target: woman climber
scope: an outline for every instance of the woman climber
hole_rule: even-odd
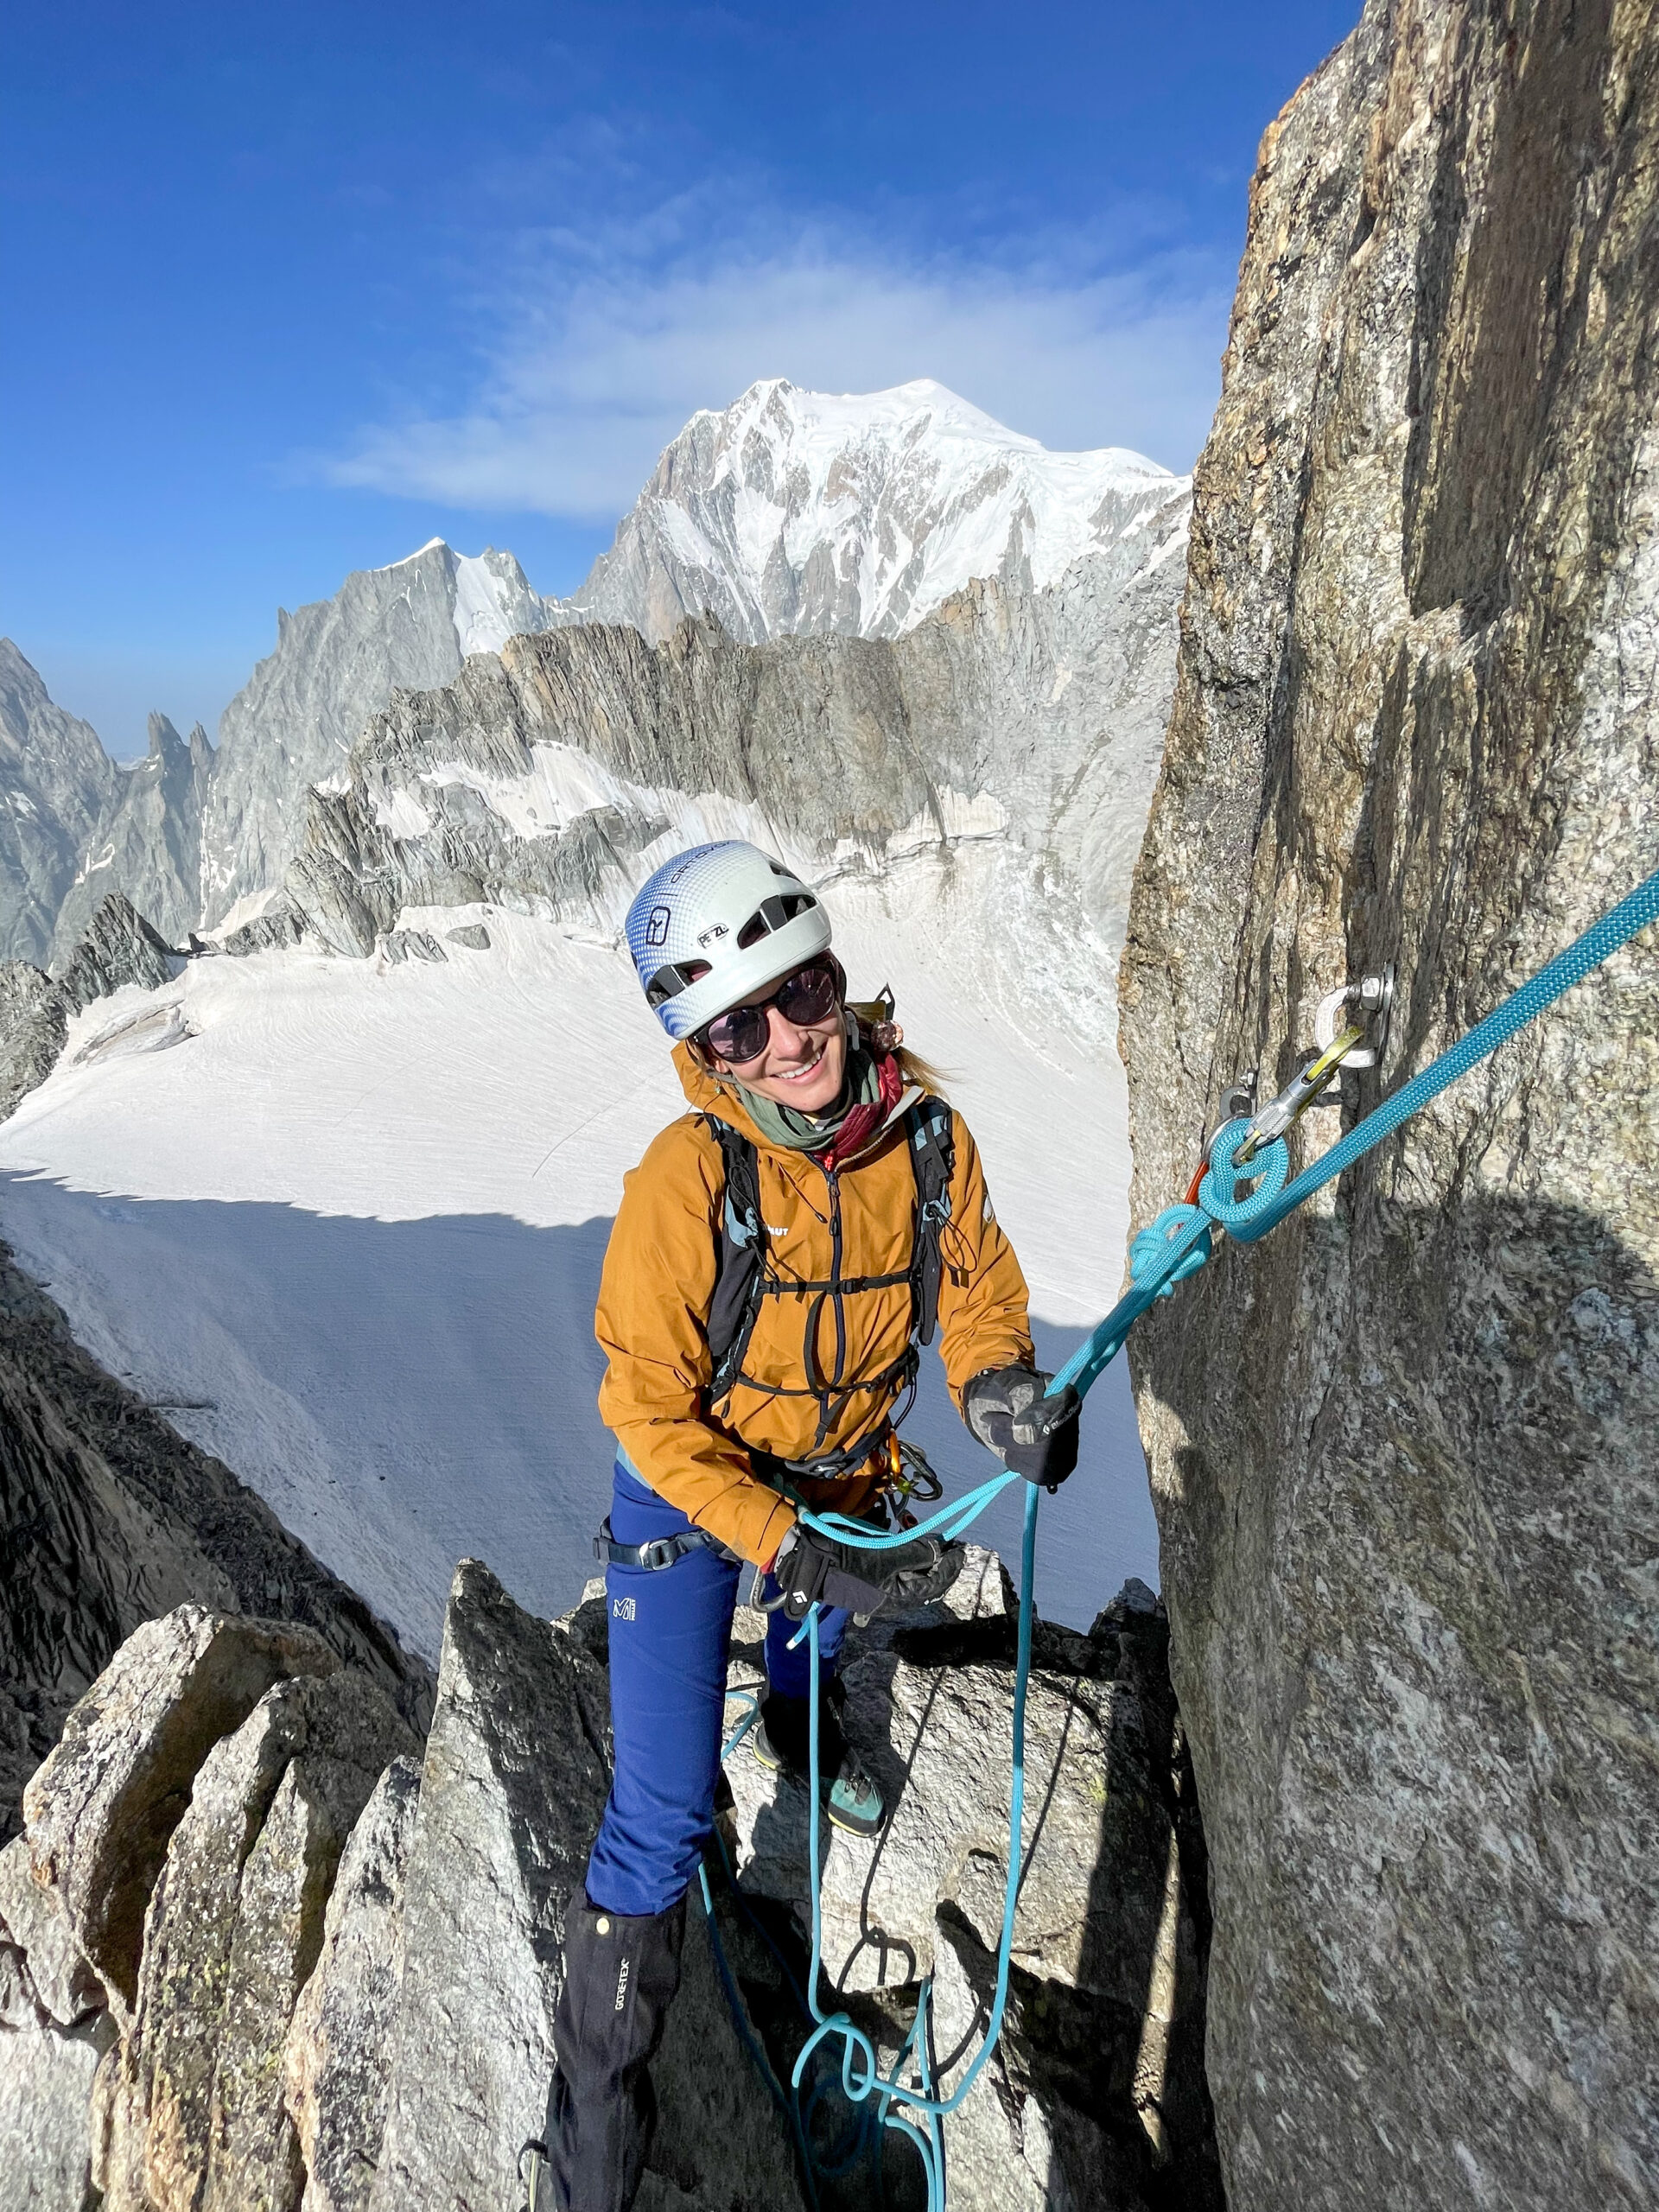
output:
[[[832,1676],[850,1617],[912,1609],[943,1594],[960,1570],[961,1547],[928,1537],[875,1552],[836,1543],[797,1518],[798,1503],[887,1525],[899,1461],[892,1440],[936,1319],[950,1385],[974,1434],[1030,1480],[1054,1487],[1076,1465],[1078,1398],[1035,1370],[1025,1280],[992,1210],[973,1139],[901,1045],[888,1004],[849,1006],[825,910],[810,887],[753,846],[733,842],[698,846],[657,870],[630,907],[626,935],[642,988],[670,1038],[690,1111],[660,1133],[626,1184],[604,1265],[595,1326],[609,1363],[599,1407],[618,1444],[612,1512],[594,1547],[607,1561],[614,1778],[580,1896],[569,1907],[546,2140],[552,2202],[562,2212],[626,2212],[643,2174],[656,2107],[648,2073],[679,1978],[685,1895],[712,1832],[732,1620],[743,1561],[765,1573],[767,1686],[753,1748],[766,1765],[807,1776],[810,1659],[790,1642],[813,1603],[820,1606],[820,1764],[830,1821],[863,1837],[881,1829],[884,1802],[839,1727]]]

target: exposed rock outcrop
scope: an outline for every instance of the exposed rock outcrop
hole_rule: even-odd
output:
[[[67,1013],[79,1012],[92,1001],[130,984],[147,990],[159,988],[179,972],[182,959],[123,894],[112,892],[99,903],[86,931],[74,948],[59,978]]]
[[[20,959],[0,965],[0,1119],[7,1118],[23,1097],[46,1080],[56,1065],[66,1039],[68,1017],[63,991],[42,969]]]
[[[288,2049],[286,2102],[296,2126],[306,2180],[302,2212],[366,2212],[385,2130],[391,2043],[403,1983],[407,1874],[423,1774],[416,1760],[400,1758],[390,1764],[353,1833],[328,1902],[321,1953],[296,2012]]]
[[[278,643],[221,715],[213,772],[203,800],[200,836],[200,917],[216,925],[238,900],[275,887],[304,842],[306,788],[338,777],[362,728],[400,687],[423,690],[451,681],[470,653],[494,652],[511,635],[542,627],[546,607],[511,554],[491,550],[469,560],[435,539],[410,557],[382,569],[353,572],[333,599],[278,613]]]
[[[1650,1607],[1653,1440],[1659,1432],[1659,964],[1649,933],[1261,1248],[1230,1248],[1130,1340],[1160,1515],[1178,1683],[1214,1870],[1209,2071],[1234,2209],[1651,2203],[1659,2188],[1653,2084],[1659,1686]],[[1659,22],[1647,7],[1376,4],[1263,140],[1218,417],[1198,471],[1175,716],[1133,905],[1122,1002],[1141,1221],[1181,1192],[1223,1086],[1256,1063],[1269,1090],[1291,1073],[1319,993],[1388,960],[1401,989],[1383,1066],[1350,1087],[1350,1114],[1427,1061],[1659,862],[1656,481]]]
[[[423,1756],[382,1690],[312,1636],[186,1607],[138,1632],[95,1686],[29,1790],[29,1832],[0,1856],[0,2125],[35,2096],[28,2136],[4,2143],[41,2212],[83,2212],[92,2188],[112,2212],[372,2212],[406,2205],[512,2205],[519,2145],[543,2121],[563,1923],[609,1784],[602,1593],[560,1624],[532,1620],[477,1562],[462,1562],[451,1595],[435,1723]],[[1198,2053],[1203,2022],[1204,1851],[1179,1752],[1157,1602],[1133,1589],[1086,1636],[1043,1628],[1033,1681],[1029,1851],[1007,2027],[988,2071],[949,2130],[952,2202],[964,2211],[1154,2212],[1220,2205]],[[864,1899],[836,1885],[827,1965],[890,2063],[915,2012],[922,1952],[936,1979],[932,2061],[948,2082],[982,2034],[1001,1906],[1013,1633],[999,1565],[982,1553],[956,1602],[868,1637],[848,1675],[849,1720],[906,1817],[884,1844],[853,1847]],[[715,1870],[719,1956],[694,1897],[682,1981],[655,2076],[662,2113],[642,2212],[782,2212],[804,2202],[791,2133],[762,2069],[785,2081],[805,2031],[788,1982],[806,1971],[801,1792],[736,1753],[725,1826],[742,1872],[743,1904]],[[868,2160],[820,2184],[824,2212],[855,2212],[874,2184]],[[886,2156],[887,2202],[911,2212],[920,2174],[897,2138]],[[753,1677],[762,1620],[741,1612],[733,1685]],[[905,1963],[875,1980],[844,1969],[859,1951]],[[966,1700],[976,1723],[968,1733],[932,1715]],[[120,1862],[113,1845],[124,1818],[143,1847]],[[827,2067],[817,2132],[835,2116]]]
[[[130,983],[147,990],[156,988],[179,972],[183,961],[123,894],[111,892],[101,900],[57,980],[25,961],[15,960],[0,964],[0,1120],[50,1075],[64,1047],[69,1019],[93,1001]]]
[[[120,774],[91,726],[54,704],[40,676],[10,639],[0,639],[0,957],[44,967],[52,950],[58,913],[105,806],[116,791]]]
[[[7,1570],[0,1618],[0,1835],[13,1833],[24,1783],[57,1741],[67,1712],[142,1624],[189,1600],[214,1611],[279,1617],[314,1630],[335,1653],[368,1672],[417,1724],[430,1709],[430,1675],[365,1605],[283,1529],[262,1500],[97,1365],[74,1342],[59,1309],[15,1268],[0,1247],[0,1511],[7,1533]]]
[[[200,804],[213,772],[214,754],[200,722],[184,741],[166,715],[154,712],[149,717],[147,757],[132,766],[117,769],[117,782],[88,840],[81,868],[59,908],[52,939],[53,960],[60,963],[73,954],[101,903],[115,892],[155,924],[162,943],[181,943],[199,917]]]

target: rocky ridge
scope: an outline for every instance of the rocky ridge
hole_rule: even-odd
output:
[[[1651,1440],[1659,1431],[1659,968],[1650,931],[1261,1247],[1230,1247],[1129,1341],[1160,1517],[1177,1689],[1190,1733],[1213,1869],[1209,2073],[1235,2209],[1651,2203],[1659,2191],[1651,1948],[1659,1852]],[[1421,1067],[1659,863],[1659,571],[1655,560],[1659,30],[1650,10],[1548,4],[1507,16],[1456,0],[1376,5],[1263,139],[1218,412],[1198,473],[1175,713],[1132,906],[1122,996],[1140,1221],[1181,1192],[1223,1089],[1253,1065],[1269,1091],[1290,1076],[1325,989],[1394,962],[1400,991],[1381,1070],[1350,1081],[1344,1121]]]
[[[64,1048],[69,1019],[95,1000],[130,984],[151,991],[178,975],[187,957],[169,946],[123,895],[111,892],[100,903],[56,980],[27,962],[0,963],[0,1120],[13,1113],[20,1100],[49,1076]]]
[[[126,1639],[150,1618],[189,1599],[222,1612],[272,1614],[299,1624],[371,1679],[417,1725],[430,1708],[430,1675],[364,1604],[282,1528],[270,1510],[219,1463],[181,1440],[163,1416],[99,1368],[74,1342],[60,1310],[0,1249],[0,1509],[8,1534],[5,1601],[0,1611],[0,1839],[15,1834],[23,1784],[57,1740],[66,1716]]]
[[[548,605],[532,590],[513,556],[491,550],[470,560],[435,539],[413,556],[384,569],[353,572],[334,598],[278,613],[278,644],[221,715],[213,772],[202,794],[198,915],[204,925],[218,925],[238,901],[274,887],[304,840],[308,787],[338,777],[362,728],[398,689],[424,690],[452,680],[472,653],[498,652],[509,636],[543,627]]]
[[[120,773],[90,726],[53,704],[42,679],[10,639],[0,639],[0,957],[45,965],[51,953],[58,915],[105,807],[115,792]]]
[[[512,2204],[518,2146],[542,2120],[563,1917],[609,1783],[603,1590],[562,1624],[523,1614],[480,1564],[463,1561],[451,1597],[432,1730],[423,1750],[382,1688],[308,1630],[182,1606],[137,1630],[84,1698],[28,1791],[26,1831],[0,1854],[0,2129],[39,2212],[183,2212],[196,2206],[275,2212],[371,2212],[400,2204]],[[1029,1829],[1033,1885],[1018,1924],[1011,2020],[995,2061],[950,2131],[952,2202],[963,2207],[1182,2208],[1220,2204],[1198,2058],[1203,2016],[1203,1851],[1165,1669],[1166,1632],[1157,1602],[1134,1585],[1089,1634],[1040,1630],[1031,1726],[1033,1770],[1048,1777]],[[935,1974],[937,2059],[947,2075],[976,2042],[1007,1846],[993,1777],[1006,1764],[1013,1630],[1001,1568],[981,1552],[953,1603],[865,1639],[848,1672],[851,1725],[908,1815],[935,1834],[930,1853],[837,1840],[827,1870],[829,1974],[878,2042],[896,2056],[922,1970]],[[803,2202],[790,2134],[760,2065],[785,2076],[804,2032],[784,1975],[804,1972],[804,1802],[738,1751],[721,1828],[740,1891],[715,1867],[717,1953],[700,1909],[688,1924],[684,1980],[657,2073],[663,2118],[640,2203],[646,2212],[767,2212]],[[739,1611],[732,1677],[734,1713],[756,1671],[761,1618]],[[887,2153],[887,2202],[907,2208],[920,2177],[897,2142]],[[831,2212],[870,2201],[861,2169],[822,2194]],[[942,1694],[972,1725],[935,1716]]]
[[[1029,884],[1034,861],[1051,886],[1059,932],[1093,930],[1108,947],[1121,932],[1134,854],[1157,758],[1179,576],[1175,561],[1146,569],[1140,551],[1118,549],[1076,565],[1058,588],[1038,596],[977,583],[898,640],[795,637],[745,647],[704,616],[653,647],[635,629],[592,624],[512,640],[499,658],[475,658],[445,691],[396,698],[353,747],[342,788],[313,791],[305,848],[260,917],[224,940],[232,952],[309,938],[338,952],[365,957],[397,929],[403,909],[486,902],[610,924],[659,836],[750,834],[782,842],[819,878],[847,868],[881,869],[897,854],[990,839],[1004,846]]]
[[[117,772],[118,779],[87,842],[80,867],[57,912],[51,944],[51,960],[57,965],[72,957],[101,904],[111,895],[124,897],[169,944],[183,942],[200,916],[200,812],[213,768],[213,753],[199,722],[186,741],[163,714],[151,714],[149,721],[149,750],[145,760]]]

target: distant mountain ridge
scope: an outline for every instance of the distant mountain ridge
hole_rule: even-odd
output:
[[[454,683],[472,653],[499,654],[510,638],[596,622],[625,625],[658,643],[689,617],[711,616],[741,645],[803,634],[895,639],[930,619],[972,582],[998,583],[1009,607],[1055,601],[1065,641],[1039,654],[1056,707],[1071,677],[1104,650],[1113,700],[1135,694],[1137,729],[1163,680],[1147,665],[1150,693],[1124,658],[1142,651],[1147,590],[1126,628],[1130,584],[1150,576],[1183,548],[1191,483],[1126,450],[1052,454],[927,379],[863,397],[812,394],[777,378],[755,384],[726,410],[699,412],[673,442],[582,588],[564,601],[541,596],[510,552],[461,556],[440,538],[386,568],[353,572],[332,599],[278,613],[278,642],[221,716],[216,749],[198,728],[186,744],[163,715],[151,717],[149,759],[125,771],[111,761],[88,726],[53,706],[39,677],[15,646],[0,649],[0,951],[41,964],[67,957],[99,897],[118,888],[177,942],[190,927],[238,926],[269,900],[305,847],[311,788],[340,786],[355,740],[398,692],[430,692]],[[1087,682],[1065,705],[1072,726],[1093,695]],[[1160,670],[1173,665],[1173,631],[1157,655]],[[1149,597],[1164,611],[1166,578]]]

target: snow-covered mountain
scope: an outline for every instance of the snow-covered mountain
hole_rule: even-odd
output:
[[[921,378],[874,395],[839,396],[811,392],[777,378],[758,382],[723,412],[699,411],[661,455],[653,475],[582,588],[557,606],[556,619],[629,622],[654,641],[689,614],[712,612],[732,637],[750,644],[798,632],[896,637],[976,578],[1046,590],[1082,557],[1140,534],[1149,557],[1184,517],[1189,483],[1127,449],[1057,454],[1009,429],[934,381]]]
[[[223,713],[201,823],[200,909],[206,924],[217,924],[236,904],[274,887],[304,841],[307,788],[339,775],[355,736],[397,689],[426,690],[452,680],[469,652],[496,652],[509,636],[545,627],[548,604],[531,588],[512,555],[492,550],[468,559],[435,537],[415,554],[386,568],[353,573],[333,599],[278,613],[278,644]]]
[[[463,556],[439,538],[390,567],[353,573],[332,599],[278,613],[278,644],[221,716],[217,750],[152,733],[151,758],[132,777],[110,761],[90,729],[53,708],[37,676],[13,647],[0,666],[0,950],[39,961],[61,955],[105,890],[122,889],[168,934],[244,922],[270,898],[305,846],[310,787],[340,783],[353,741],[397,690],[426,691],[452,682],[470,654],[498,654],[510,638],[575,625],[626,624],[656,642],[689,615],[711,614],[740,643],[826,633],[891,639],[919,629],[969,586],[995,584],[1002,594],[999,622],[976,627],[1032,709],[1025,735],[1039,785],[1052,758],[1076,762],[1097,738],[1145,756],[1163,708],[1190,485],[1128,451],[1052,454],[926,379],[863,397],[816,394],[775,378],[755,385],[725,411],[698,413],[672,443],[584,585],[566,601],[544,600],[507,551]],[[1043,634],[1030,652],[1014,644],[1029,621]]]

